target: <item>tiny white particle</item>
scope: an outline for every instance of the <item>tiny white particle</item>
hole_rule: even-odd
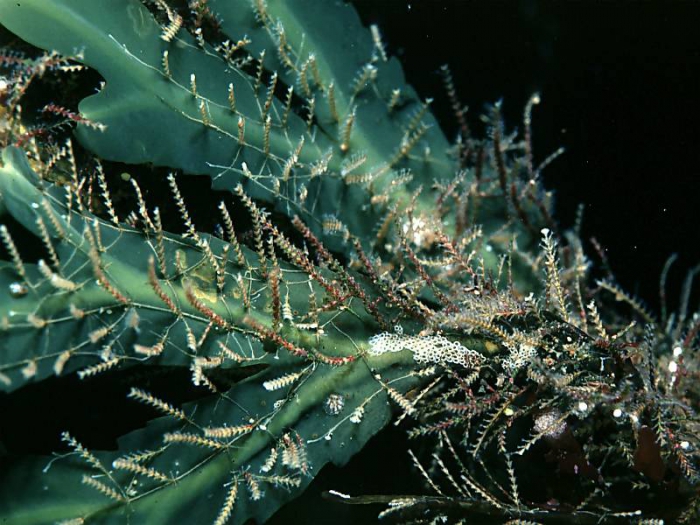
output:
[[[678,368],[678,366],[676,362],[674,361],[670,361],[668,365],[668,368],[669,372],[673,373],[677,372]]]
[[[622,410],[619,408],[615,408],[613,412],[613,416],[616,418],[618,418],[622,416]]]
[[[329,490],[328,493],[329,494],[345,499],[349,499],[351,496],[347,494],[343,493],[333,490]]]
[[[578,406],[578,410],[582,412],[583,412],[587,411],[588,407],[587,403],[583,402],[579,402]]]
[[[675,348],[674,346],[673,353],[674,357],[676,357],[680,356],[683,352],[683,350],[681,346],[676,346]]]
[[[690,446],[690,443],[687,441],[683,441],[680,443],[680,447],[684,450],[688,450]]]

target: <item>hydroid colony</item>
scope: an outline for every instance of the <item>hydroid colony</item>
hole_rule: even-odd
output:
[[[8,29],[46,54],[6,50],[0,58],[4,70],[1,186],[3,225],[0,384],[9,393],[26,387],[74,374],[95,385],[125,377],[128,401],[151,409],[149,423],[120,437],[117,451],[96,451],[75,432],[64,432],[58,457],[15,457],[3,473],[0,514],[7,523],[240,523],[263,520],[301,493],[326,463],[344,464],[389,422],[404,427],[415,444],[405,456],[425,484],[424,493],[386,497],[381,519],[405,522],[654,523],[697,520],[697,335],[700,319],[682,304],[678,313],[656,319],[611,280],[593,282],[578,231],[559,231],[540,174],[551,158],[538,162],[529,141],[534,96],[525,109],[522,136],[503,126],[498,103],[487,110],[488,137],[473,137],[464,122],[458,142],[449,145],[430,113],[430,100],[420,100],[405,82],[398,62],[387,55],[378,27],[363,28],[352,8],[339,2],[218,0],[167,1],[0,0],[0,17]],[[54,77],[61,87],[80,81],[83,67],[96,70],[105,81],[76,108],[61,100],[45,101],[38,122],[23,108],[33,85]],[[218,201],[202,204],[186,187],[196,175],[198,184],[212,185]],[[445,81],[458,118],[464,117],[447,69]],[[120,178],[117,163],[153,166]],[[163,390],[154,392],[155,376],[177,370]],[[197,392],[190,402],[170,401],[185,386]]]

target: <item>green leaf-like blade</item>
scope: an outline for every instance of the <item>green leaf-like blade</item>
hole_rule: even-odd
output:
[[[4,288],[0,309],[0,367],[3,389],[10,390],[48,377],[77,370],[99,382],[102,369],[117,366],[144,367],[151,365],[190,367],[195,385],[209,384],[216,391],[179,408],[136,387],[130,396],[168,415],[122,438],[118,452],[89,454],[69,437],[64,438],[77,452],[66,458],[22,459],[2,474],[0,518],[5,523],[23,525],[63,519],[86,518],[97,523],[172,523],[178,520],[215,523],[232,483],[239,484],[240,494],[231,509],[232,523],[243,523],[251,517],[261,522],[304,489],[327,462],[342,465],[390,420],[387,384],[395,397],[421,384],[410,351],[370,357],[365,354],[369,339],[378,329],[368,313],[348,306],[318,315],[326,330],[322,339],[292,324],[275,329],[288,342],[264,349],[253,326],[272,326],[269,285],[259,272],[256,257],[245,249],[246,267],[226,261],[224,290],[211,289],[212,264],[206,252],[220,253],[224,242],[212,237],[198,241],[167,234],[163,238],[167,277],[148,275],[156,269],[147,262],[159,252],[154,234],[100,220],[33,173],[22,152],[14,147],[3,150],[0,172],[0,194],[7,213],[31,235],[41,237],[44,230],[57,255],[57,265],[50,267],[19,259],[0,266],[0,283]],[[290,307],[300,316],[307,307],[310,290],[323,302],[325,292],[294,267],[280,263],[280,284],[289,296]],[[228,368],[241,368],[243,380],[220,392],[206,374]],[[251,311],[235,292],[236,274],[245,271],[250,283]],[[312,357],[319,350],[330,356],[354,356],[354,361],[339,365]],[[26,286],[26,293],[11,297],[7,286],[14,280]],[[308,356],[295,355],[284,348],[286,343],[309,350]],[[274,447],[280,457],[263,469]],[[173,305],[167,305],[157,292],[155,282]]]
[[[278,3],[274,6],[275,27],[286,27],[290,52],[299,54],[286,72],[275,58],[277,44],[267,25],[260,29],[247,2],[214,3],[225,23],[223,29],[235,34],[255,33],[251,51],[265,50],[277,75],[291,87],[297,83],[309,53],[315,53],[320,85],[315,85],[315,93],[300,94],[315,108],[315,124],[306,125],[307,109],[285,115],[284,102],[273,95],[266,111],[267,88],[234,64],[226,61],[207,45],[203,48],[182,29],[170,43],[160,38],[162,29],[145,7],[135,0],[116,3],[105,0],[0,0],[0,20],[9,29],[34,45],[72,56],[99,71],[107,81],[99,93],[84,100],[79,107],[83,116],[108,127],[103,131],[80,125],[77,135],[86,147],[102,158],[129,163],[152,163],[210,176],[216,189],[230,189],[243,180],[250,195],[273,202],[284,214],[298,214],[335,249],[348,251],[342,232],[322,230],[325,217],[337,218],[348,229],[367,243],[392,202],[407,205],[415,188],[452,176],[453,164],[446,160],[447,142],[412,90],[406,86],[397,60],[378,63],[372,53],[371,38],[350,8],[340,9],[324,2]],[[353,89],[358,64],[371,70],[370,78]],[[412,182],[395,185],[396,169],[411,169]],[[417,203],[419,211],[429,211],[432,203],[428,192]],[[401,91],[400,105],[388,107],[394,88]],[[360,167],[347,171],[353,155],[366,159]],[[235,88],[236,106],[232,112],[228,100],[229,84]],[[331,117],[329,88],[334,83],[335,119]],[[343,40],[334,41],[343,22],[345,16],[351,25],[343,30]],[[381,205],[369,205],[371,195],[381,196]],[[244,141],[239,143],[239,122],[244,122]],[[168,69],[162,64],[167,51]]]
[[[269,392],[262,387],[261,381],[275,377],[272,371],[245,381],[231,389],[223,399],[213,398],[183,407],[196,421],[190,428],[184,428],[181,422],[165,418],[154,421],[145,429],[134,432],[120,441],[120,453],[98,453],[94,454],[112,474],[116,484],[112,484],[106,476],[77,457],[56,459],[42,458],[24,460],[3,474],[0,499],[9,505],[0,509],[0,516],[7,525],[43,524],[52,521],[82,517],[93,523],[139,523],[166,524],[182,521],[213,524],[220,510],[231,482],[237,481],[239,490],[230,523],[243,523],[252,517],[261,524],[282,505],[304,490],[323,466],[330,461],[341,466],[366,444],[367,440],[387,423],[390,412],[385,392],[370,377],[368,365],[382,372],[386,381],[397,379],[405,365],[405,355],[391,354],[367,363],[358,362],[346,368],[320,368],[315,370],[298,387]],[[168,433],[198,432],[196,426],[220,422],[240,423],[249,421],[263,422],[255,431],[229,441],[221,440],[222,448],[214,451],[183,443],[160,444]],[[157,453],[143,465],[172,477],[172,481],[160,482],[110,468],[113,462],[128,453],[155,449]],[[84,474],[104,482],[121,494],[131,494],[128,503],[115,501],[79,481]],[[284,446],[290,439],[292,446],[304,447],[306,456],[301,469],[283,464]],[[329,413],[324,407],[324,401],[330,394],[343,396],[346,403],[339,414]],[[260,500],[255,500],[246,479],[246,473],[252,474],[264,492]],[[273,447],[277,447],[279,456],[276,463],[269,472],[261,471]],[[352,423],[348,417],[362,404],[365,415],[359,423]],[[275,487],[274,478],[287,477],[299,485],[287,489],[279,483]],[[408,378],[394,383],[402,390],[415,385],[415,378]]]

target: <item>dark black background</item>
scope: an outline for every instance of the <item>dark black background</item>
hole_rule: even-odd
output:
[[[557,216],[563,226],[572,226],[578,204],[585,203],[584,238],[595,236],[606,249],[617,278],[626,289],[639,295],[653,310],[658,308],[658,278],[667,256],[676,251],[680,256],[669,279],[670,297],[675,297],[687,270],[700,262],[700,76],[700,2],[643,2],[561,1],[353,0],[364,22],[379,24],[390,53],[401,58],[409,81],[423,97],[433,97],[436,116],[451,140],[456,136],[456,127],[439,74],[439,66],[449,63],[462,103],[468,105],[470,124],[477,135],[485,130],[478,117],[486,104],[502,98],[507,126],[521,127],[523,109],[532,92],[540,92],[543,101],[533,112],[535,160],[542,160],[562,145],[567,151],[544,172],[547,187],[556,190]]]

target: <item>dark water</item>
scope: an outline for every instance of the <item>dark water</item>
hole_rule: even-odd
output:
[[[625,2],[524,1],[512,2],[464,1],[397,1],[353,0],[365,22],[379,24],[390,52],[400,56],[410,82],[425,97],[435,97],[433,108],[450,138],[458,131],[438,73],[440,65],[449,63],[462,103],[469,106],[470,124],[477,136],[484,132],[478,117],[485,104],[502,98],[507,125],[520,126],[523,108],[531,94],[539,91],[543,102],[533,110],[534,155],[541,161],[562,145],[567,151],[544,172],[547,186],[557,192],[557,218],[566,226],[572,225],[578,203],[585,203],[583,238],[594,236],[608,249],[608,255],[619,281],[656,309],[658,302],[658,276],[669,253],[678,252],[679,258],[668,283],[679,288],[687,270],[700,262],[700,43],[695,26],[700,18],[700,2]]]

